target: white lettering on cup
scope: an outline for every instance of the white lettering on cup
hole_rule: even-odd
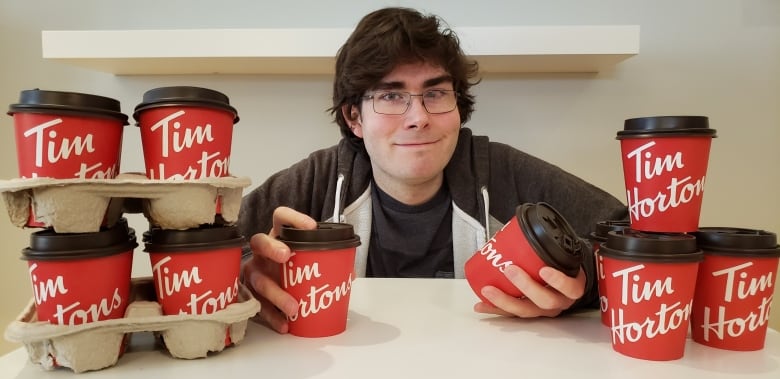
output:
[[[640,282],[641,278],[639,274],[629,275],[630,274],[645,269],[644,265],[641,264],[613,272],[612,277],[621,277],[621,302],[624,306],[629,304],[629,288],[630,290],[630,303],[634,304],[657,297],[659,298],[665,295],[674,293],[672,286],[672,277],[667,277],[663,280],[656,280],[653,282]]]
[[[179,110],[163,118],[155,124],[150,127],[152,132],[161,129],[162,147],[161,155],[164,157],[169,157],[169,151],[180,152],[191,147],[196,144],[201,145],[206,141],[210,142],[214,140],[211,133],[211,125],[207,123],[205,126],[197,125],[193,128],[185,127],[183,136],[175,130],[182,128],[182,124],[178,121],[173,121],[179,117],[185,115],[185,110]],[[173,122],[171,129],[171,121]]]
[[[772,273],[770,272],[757,278],[750,278],[748,283],[748,273],[744,271],[738,272],[745,268],[752,266],[754,262],[747,262],[739,265],[713,272],[711,276],[716,277],[726,275],[726,284],[723,298],[725,302],[731,302],[735,294],[738,299],[745,299],[751,296],[755,296],[759,291],[763,291],[773,286],[773,282]],[[735,289],[735,280],[737,281]],[[737,280],[737,274],[739,277]]]
[[[39,281],[37,276],[34,271],[38,268],[38,264],[36,263],[30,265],[28,270],[32,285],[35,303],[39,306],[51,298],[55,298],[59,294],[63,295],[68,293],[69,291],[65,286],[63,276],[57,275],[54,280],[47,278],[45,280]]]
[[[188,288],[194,283],[199,285],[203,281],[199,275],[199,270],[198,266],[193,266],[191,271],[184,270],[180,273],[171,273],[169,267],[164,265],[172,259],[170,256],[166,256],[156,263],[152,268],[153,273],[156,278],[157,291],[160,301],[167,296],[172,296],[173,294],[181,292],[182,288]]]
[[[626,322],[624,319],[624,310],[620,308],[611,310],[611,330],[613,342],[623,344],[627,342],[636,342],[642,338],[646,338],[651,339],[657,336],[666,334],[681,327],[690,316],[693,301],[680,308],[681,303],[677,302],[671,305],[662,303],[658,312],[654,313],[655,317],[654,319],[649,316],[640,322]]]
[[[95,151],[93,144],[93,134],[87,134],[84,136],[76,136],[72,142],[67,138],[62,138],[58,140],[56,130],[49,130],[48,133],[44,133],[46,129],[51,128],[63,122],[62,118],[58,118],[35,126],[27,130],[23,134],[24,137],[34,136],[35,140],[35,167],[43,167],[43,160],[45,155],[47,162],[53,164],[61,159],[64,160],[69,159],[71,155],[78,156],[84,155],[85,151],[90,154]]]
[[[652,216],[656,212],[664,213],[668,210],[690,202],[695,198],[700,197],[704,190],[705,176],[694,180],[690,175],[683,178],[672,177],[669,184],[666,188],[666,192],[659,191],[654,197],[639,193],[639,187],[629,185],[626,191],[628,206],[631,217],[635,220]],[[671,173],[678,169],[685,168],[682,152],[677,152],[673,155],[667,155],[663,157],[655,157],[650,149],[655,145],[655,141],[651,141],[629,152],[626,156],[629,160],[633,160],[636,172],[634,180],[637,184],[665,173]]]
[[[703,310],[703,322],[701,326],[704,331],[703,337],[704,341],[710,341],[710,333],[713,333],[717,339],[723,340],[726,336],[731,337],[738,337],[747,331],[753,332],[764,325],[768,322],[770,313],[770,306],[773,296],[763,297],[761,303],[755,311],[750,311],[744,318],[736,317],[730,319],[726,319],[726,307],[722,306],[718,306],[718,311],[717,320],[711,320],[711,308],[705,306]]]
[[[115,288],[109,304],[109,299],[105,298],[99,299],[98,303],[92,304],[85,308],[78,308],[82,303],[77,301],[69,305],[64,306],[60,304],[57,304],[54,316],[57,320],[57,323],[63,325],[74,325],[101,320],[101,316],[108,316],[118,307],[122,304],[122,299],[119,293],[119,289]],[[71,314],[66,318],[68,311]]]
[[[318,313],[329,308],[335,303],[340,301],[345,298],[351,292],[352,274],[350,273],[347,279],[341,283],[331,287],[330,283],[320,286],[310,285],[308,293],[303,297],[299,299],[299,303],[298,310],[295,315],[287,317],[291,321],[296,321],[298,317],[305,318]],[[283,284],[284,288],[290,288],[297,285],[302,285],[310,281],[315,278],[321,278],[318,262],[314,262],[311,266],[307,265],[293,269],[283,269]],[[288,266],[293,267],[293,263],[291,261]]]
[[[479,254],[484,257],[493,267],[498,268],[499,271],[502,272],[509,266],[514,262],[508,259],[504,260],[504,256],[499,252],[497,250],[493,245],[496,241],[495,238],[491,238],[479,251]]]
[[[711,273],[712,277],[725,277],[725,283],[723,297],[724,302],[729,303],[736,299],[742,300],[755,296],[760,292],[769,291],[769,297],[763,297],[761,303],[756,310],[752,310],[743,317],[726,318],[726,306],[718,306],[717,313],[717,320],[711,320],[712,312],[711,307],[705,306],[703,310],[703,321],[701,326],[704,330],[703,339],[709,342],[712,332],[717,339],[722,340],[727,337],[738,337],[747,331],[752,332],[768,323],[770,307],[773,296],[770,289],[773,287],[773,272],[769,272],[752,279],[744,269],[753,266],[753,262],[746,262],[741,264],[725,268]],[[729,309],[731,314],[735,313],[735,309]]]
[[[675,153],[674,156],[668,155],[662,158],[653,156],[651,151],[645,151],[656,144],[655,141],[650,141],[627,154],[628,159],[634,158],[635,166],[635,183],[641,183],[643,179],[651,179],[655,176],[661,175],[665,172],[672,172],[676,169],[683,168],[682,153],[680,152]],[[643,155],[646,160],[643,160]]]
[[[305,265],[302,267],[296,267],[293,271],[294,264],[292,261],[288,261],[289,269],[283,269],[283,282],[284,288],[290,288],[296,285],[312,280],[312,278],[321,278],[318,262],[314,262],[313,266]],[[296,256],[296,253],[292,252],[290,257]]]
[[[190,301],[187,303],[188,311],[180,310],[180,314],[210,314],[225,308],[228,305],[232,303],[238,296],[238,278],[236,278],[232,286],[228,287],[223,291],[212,296],[213,291],[209,290],[201,295],[194,294],[190,294]]]

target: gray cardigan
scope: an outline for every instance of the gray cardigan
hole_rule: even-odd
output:
[[[470,129],[463,127],[461,131],[456,149],[445,170],[445,177],[453,202],[452,224],[455,278],[464,278],[464,262],[514,215],[516,207],[523,203],[546,202],[559,211],[581,237],[586,238],[598,221],[627,219],[627,209],[619,200],[604,191],[553,165],[502,143],[490,142],[486,136],[473,136]],[[273,175],[243,198],[238,224],[242,234],[247,237],[259,232],[268,232],[272,226],[272,213],[277,206],[287,206],[309,215],[319,221],[340,221],[352,224],[362,241],[356,256],[355,269],[357,276],[364,276],[371,229],[371,166],[368,157],[353,150],[343,139],[338,145],[313,152],[309,157]],[[582,263],[587,276],[587,293],[577,304],[597,305],[594,260],[589,248]]]

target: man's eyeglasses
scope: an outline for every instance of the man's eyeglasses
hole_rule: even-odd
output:
[[[435,89],[426,91],[421,94],[412,94],[408,92],[389,90],[382,90],[376,91],[369,95],[363,96],[363,99],[371,99],[373,104],[373,109],[376,113],[390,115],[400,115],[405,113],[409,108],[412,97],[417,96],[422,97],[422,103],[427,112],[431,114],[439,114],[451,112],[456,108],[457,102],[457,93],[453,90],[445,90]]]

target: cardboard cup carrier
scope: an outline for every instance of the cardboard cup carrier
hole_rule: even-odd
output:
[[[780,251],[775,233],[762,230],[728,227],[704,227],[693,233],[704,254],[704,259],[699,267],[691,324],[692,339],[701,344],[726,350],[745,351],[760,350],[764,348],[771,306],[775,289]]]
[[[695,237],[689,234],[649,233],[625,228],[621,233],[609,231],[606,243],[600,247],[599,253],[602,257],[602,269],[604,274],[612,343],[613,350],[629,357],[655,361],[668,361],[683,358],[689,327],[698,266],[704,256],[697,246]]]
[[[620,140],[626,195],[632,229],[651,232],[676,233],[694,232],[698,229],[711,142],[717,132],[709,127],[708,118],[703,116],[658,116],[637,118],[625,120],[624,129],[618,132],[616,138]]]
[[[308,230],[282,226],[278,239],[287,244],[293,253],[287,263],[281,266],[281,287],[299,301],[298,313],[289,319],[289,334],[302,337],[325,337],[340,334],[346,330],[352,282],[354,278],[354,266],[356,247],[360,245],[360,237],[354,234],[352,226],[348,224],[320,222],[316,229]]]
[[[515,215],[479,250],[465,263],[465,276],[473,291],[483,302],[490,303],[481,293],[482,288],[489,285],[496,287],[513,297],[520,297],[524,295],[502,274],[508,265],[515,265],[523,269],[527,274],[540,283],[544,283],[538,273],[542,267],[549,266],[559,270],[571,277],[575,277],[580,269],[584,253],[582,249],[586,248],[573,229],[558,211],[546,203],[526,203],[517,207]]]

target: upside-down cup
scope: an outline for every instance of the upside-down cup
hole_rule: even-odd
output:
[[[607,312],[608,306],[608,299],[606,292],[605,280],[606,278],[603,267],[603,259],[599,253],[600,246],[605,243],[609,232],[614,231],[620,233],[625,229],[630,228],[630,221],[619,220],[617,221],[601,221],[596,223],[595,231],[590,234],[589,238],[592,244],[595,262],[597,277],[597,286],[599,295],[600,311],[600,318],[603,325],[608,326],[610,325],[609,313]]]
[[[516,207],[516,214],[485,244],[468,259],[464,266],[465,276],[474,293],[485,303],[492,304],[480,293],[484,286],[493,286],[514,297],[521,297],[525,295],[502,273],[510,265],[515,265],[521,268],[531,277],[538,282],[544,284],[544,280],[538,275],[541,267],[550,266],[574,278],[580,269],[586,244],[581,241],[574,230],[558,211],[546,203],[527,203]]]
[[[691,322],[691,335],[695,342],[712,347],[728,350],[743,351],[762,350],[764,346],[780,257],[780,248],[777,244],[776,234],[762,230],[726,227],[704,227],[693,233],[705,256],[699,268]]]
[[[235,226],[217,226],[207,225],[199,228],[180,230],[171,230],[152,228],[144,234],[145,252],[149,253],[150,260],[157,299],[165,315],[188,314],[192,315],[211,314],[221,310],[238,300],[241,255],[241,248],[246,242]]]
[[[278,239],[288,245],[292,254],[287,263],[281,266],[281,287],[297,300],[299,305],[295,316],[288,317],[290,334],[302,337],[325,337],[340,334],[346,330],[352,282],[354,278],[354,265],[356,249],[360,244],[360,237],[354,234],[353,228],[350,224],[320,222],[316,229],[308,230],[282,226]]]
[[[630,217],[631,228],[643,231],[669,233],[695,232],[698,228],[711,143],[717,131],[709,128],[708,118],[703,116],[656,116],[629,119],[625,121],[623,130],[618,132],[616,138],[620,140],[622,161],[627,201]]]
[[[124,317],[125,311],[129,301],[133,250],[137,245],[134,231],[123,222],[111,228],[105,228],[98,232],[82,233],[57,233],[50,229],[41,230],[30,234],[30,246],[22,250],[22,259],[27,261],[38,320],[60,325],[76,325]]]
[[[175,86],[152,89],[144,93],[142,102],[136,106],[133,115],[140,129],[146,174],[149,179],[164,180],[187,180],[229,176],[229,164],[231,155],[233,128],[239,119],[236,109],[230,105],[228,97],[222,93],[211,89],[186,86]]]
[[[667,361],[683,358],[688,330],[698,267],[703,255],[697,246],[695,237],[689,234],[648,233],[625,228],[621,233],[609,231],[607,241],[600,249],[605,280],[612,346],[615,351],[630,357],[655,361]]]
[[[17,155],[18,173],[21,178],[48,177],[58,179],[112,179],[119,173],[123,130],[129,118],[120,111],[120,104],[117,100],[102,96],[80,93],[33,89],[21,91],[18,103],[10,105],[7,113],[13,117]],[[28,226],[41,227],[46,226],[35,218],[34,203],[30,210]]]

